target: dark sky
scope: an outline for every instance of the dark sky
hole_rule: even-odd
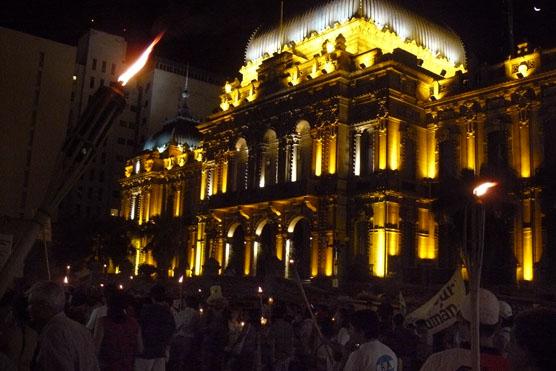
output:
[[[242,63],[246,41],[257,26],[270,22],[276,22],[279,18],[280,0],[107,0],[10,0],[0,7],[0,25],[74,45],[81,34],[91,27],[124,35],[128,40],[131,53],[140,49],[161,29],[168,30],[156,53],[180,61],[188,61],[193,65],[226,76],[235,76]],[[398,0],[399,3],[437,22],[450,27],[462,37],[471,61],[494,63],[503,60],[508,54],[507,29],[507,0]],[[556,3],[552,0],[514,0],[514,31],[516,41],[527,39],[533,46],[556,47]],[[285,17],[322,2],[317,0],[284,0]],[[540,8],[540,12],[534,11],[533,6]]]

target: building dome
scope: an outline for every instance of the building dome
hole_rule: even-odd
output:
[[[319,33],[337,22],[342,23],[352,18],[363,18],[375,24],[380,29],[386,26],[404,40],[412,41],[429,50],[435,55],[443,56],[456,65],[466,65],[466,60],[464,47],[460,38],[450,29],[440,26],[397,5],[387,0],[333,0],[283,22],[282,31],[279,25],[259,29],[253,34],[246,48],[246,61],[254,61],[266,55],[271,55],[279,50],[284,45],[291,42],[298,43],[308,36],[313,32]]]
[[[158,150],[162,152],[171,144],[181,146],[187,145],[190,149],[198,146],[201,136],[199,131],[196,127],[197,122],[189,117],[177,116],[177,117],[165,123],[162,129],[147,139],[143,147],[143,150],[150,150],[148,151]]]

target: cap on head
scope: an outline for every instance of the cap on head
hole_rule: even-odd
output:
[[[499,322],[500,312],[500,305],[499,301],[491,291],[481,288],[478,293],[479,305],[479,320],[481,325],[495,325]],[[471,322],[472,312],[471,300],[470,295],[467,295],[464,300],[461,309],[461,314],[466,321]]]

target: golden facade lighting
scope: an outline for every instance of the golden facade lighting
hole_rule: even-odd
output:
[[[400,163],[400,144],[399,121],[389,120],[388,123],[388,130],[387,134],[388,140],[388,168],[392,170],[398,170]]]
[[[244,255],[245,253],[244,259],[245,257],[244,264],[244,273],[246,276],[250,275],[251,271],[252,255],[252,248],[253,242],[251,238],[246,238],[246,241],[244,241]]]
[[[475,130],[471,129],[471,130],[468,129],[465,140],[466,140],[466,152],[467,156],[466,161],[466,167],[471,170],[476,170],[476,157]],[[468,124],[471,125],[473,124]]]
[[[418,208],[417,235],[417,254],[418,258],[424,260],[424,259],[433,260],[437,258],[437,243],[436,230],[437,226],[435,220],[433,212],[427,208]]]
[[[372,204],[373,213],[371,230],[369,233],[369,262],[373,275],[380,277],[385,277],[388,273],[388,256],[396,256],[400,254],[399,243],[399,204],[392,201],[379,201]]]
[[[333,274],[334,258],[334,235],[333,231],[327,231],[326,234],[326,244],[324,258],[324,275],[330,278]]]
[[[355,134],[354,139],[354,175],[359,176],[361,175],[361,133],[357,131]]]
[[[538,50],[530,52],[527,43],[518,44],[517,57],[506,60],[504,64],[506,76],[509,78],[517,80],[526,78],[535,73],[537,69],[539,69],[541,62],[541,56]]]
[[[310,268],[311,276],[314,277],[318,276],[319,272],[319,243],[320,238],[318,234],[319,233],[313,233],[310,240],[311,252]]]
[[[291,277],[291,270],[290,265],[291,267],[290,261],[292,256],[291,251],[291,241],[290,239],[286,239],[285,248],[285,256],[284,260],[285,264],[285,277],[287,278]]]
[[[206,169],[203,169],[201,172],[201,179],[200,196],[200,200],[204,200],[206,196],[207,180],[207,173]]]
[[[535,266],[539,263],[542,256],[543,249],[542,242],[542,215],[539,197],[540,192],[537,190],[527,194],[521,202],[521,207],[515,222],[515,233],[514,237],[515,255],[518,263],[517,272],[517,278],[521,281],[533,281],[535,278]]]
[[[322,147],[323,147],[321,138],[317,138],[319,139],[314,140],[313,145],[314,143],[314,173],[317,177],[322,175]]]
[[[328,174],[335,174],[336,172],[336,155],[337,151],[336,146],[336,135],[333,135],[328,138]]]

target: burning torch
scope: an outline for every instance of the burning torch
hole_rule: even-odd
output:
[[[37,211],[19,242],[15,245],[12,253],[0,272],[0,297],[2,297],[13,278],[17,269],[24,261],[35,241],[43,226],[47,224],[53,212],[86,170],[97,149],[105,138],[114,121],[122,112],[126,104],[123,89],[127,82],[145,66],[152,51],[162,37],[162,32],[152,42],[136,61],[118,78],[118,83],[112,83],[108,86],[101,86],[92,97],[74,129],[68,135],[56,160],[55,169],[42,202]]]

